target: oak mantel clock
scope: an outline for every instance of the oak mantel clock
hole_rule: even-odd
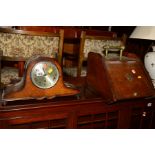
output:
[[[60,66],[55,59],[49,57],[45,57],[37,56],[39,57],[32,58],[26,62],[24,75],[21,81],[18,83],[14,85],[8,87],[4,90],[3,95],[3,100],[6,101],[21,100],[32,99],[36,99],[53,98],[57,96],[62,96],[77,95],[79,92],[79,90],[70,87],[65,85],[63,81],[63,78],[62,71]]]

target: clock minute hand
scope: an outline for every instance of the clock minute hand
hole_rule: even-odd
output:
[[[47,75],[45,70],[44,67],[42,69],[44,73],[43,77],[44,76],[46,76]]]

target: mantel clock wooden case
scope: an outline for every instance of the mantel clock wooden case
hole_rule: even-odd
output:
[[[79,93],[79,90],[71,88],[71,87],[65,85],[63,81],[63,77],[61,68],[57,61],[55,59],[48,57],[41,57],[37,56],[39,57],[32,58],[26,62],[24,75],[21,81],[18,83],[14,85],[6,87],[6,88],[3,93],[3,97],[2,97],[4,101],[22,100],[31,99],[36,99],[53,98],[57,96],[62,96],[75,95]]]

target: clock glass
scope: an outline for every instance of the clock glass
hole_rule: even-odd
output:
[[[45,89],[53,87],[57,82],[59,78],[59,73],[58,69],[56,65],[50,61],[42,61],[37,63],[36,63],[32,69],[31,72],[31,79],[34,85],[40,88]]]

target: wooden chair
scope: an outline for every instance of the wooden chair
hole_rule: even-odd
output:
[[[80,40],[81,30],[76,28],[64,28],[64,40],[63,53],[63,57],[64,67],[73,67],[75,65],[77,66],[78,61],[78,57],[80,45]]]
[[[6,85],[10,84],[12,80],[20,80],[20,78],[23,74],[24,68],[24,62],[31,57],[37,55],[45,55],[51,57],[56,58],[61,65],[62,63],[62,53],[63,47],[64,31],[62,30],[59,31],[54,33],[50,32],[27,31],[23,30],[17,30],[0,28],[0,48],[3,52],[2,61],[1,78],[1,82]],[[11,67],[5,67],[5,65],[10,63]],[[12,64],[14,63],[15,65]]]
[[[114,32],[98,30],[83,30],[82,32],[81,30],[80,38],[79,49],[77,59],[78,57],[78,63],[76,67],[68,67],[64,68],[64,70],[65,74],[66,74],[72,77],[76,77],[85,76],[86,74],[86,68],[85,70],[82,66],[83,62],[87,59],[88,51],[89,49],[89,51],[93,51],[95,52],[99,47],[102,52],[103,50],[103,46],[99,44],[95,47],[92,48],[92,44],[91,46],[90,43],[86,45],[88,47],[85,47],[85,41],[88,42],[88,39],[91,40],[89,39],[93,40],[97,40],[99,43],[100,41],[98,41],[103,39],[104,39],[108,37],[109,39],[113,39],[117,37],[116,33]]]
[[[116,51],[120,50],[121,52],[125,49],[124,48],[126,41],[126,35],[123,35],[122,38],[117,38],[117,34],[115,32],[103,31],[96,31],[91,30],[87,31],[82,31],[81,36],[80,46],[79,57],[77,72],[77,75],[78,77],[82,76],[83,62],[87,60],[88,56],[88,53],[91,52],[100,53],[102,55],[107,54],[107,51],[112,50],[112,51]],[[86,73],[84,73],[84,76],[86,76]]]

